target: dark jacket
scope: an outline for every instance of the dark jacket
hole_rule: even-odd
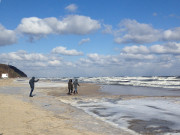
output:
[[[68,89],[73,90],[73,85],[71,81],[69,81],[68,84]]]
[[[38,82],[39,80],[40,79],[35,80],[35,77],[32,77],[29,82],[31,88],[34,88],[34,82]]]

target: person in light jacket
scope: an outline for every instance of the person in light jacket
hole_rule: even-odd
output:
[[[80,86],[78,82],[78,79],[75,79],[74,83],[73,81],[74,89],[74,94],[76,94],[77,93],[78,95],[77,88],[77,86]]]
[[[35,80],[35,77],[32,77],[29,81],[30,86],[31,90],[29,96],[29,97],[33,97],[32,94],[32,93],[34,89],[34,83],[39,81],[39,79]]]

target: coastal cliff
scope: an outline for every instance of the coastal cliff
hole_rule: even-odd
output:
[[[8,73],[8,77],[10,78],[23,77],[27,77],[27,75],[23,72],[17,68],[11,65],[1,64],[0,65],[0,78],[3,73]]]

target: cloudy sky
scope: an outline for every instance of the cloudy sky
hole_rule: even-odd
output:
[[[55,77],[94,76],[155,76],[180,75],[180,0],[0,0],[0,63],[13,65],[25,72],[29,77],[33,76],[42,77]]]

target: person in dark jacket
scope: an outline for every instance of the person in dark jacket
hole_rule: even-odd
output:
[[[70,79],[68,83],[68,90],[69,90],[68,94],[71,94],[73,92],[73,88],[72,79]]]
[[[29,97],[33,97],[32,94],[32,93],[34,89],[34,83],[39,81],[39,79],[35,80],[35,77],[32,77],[29,81],[30,86],[31,90],[29,96]]]

